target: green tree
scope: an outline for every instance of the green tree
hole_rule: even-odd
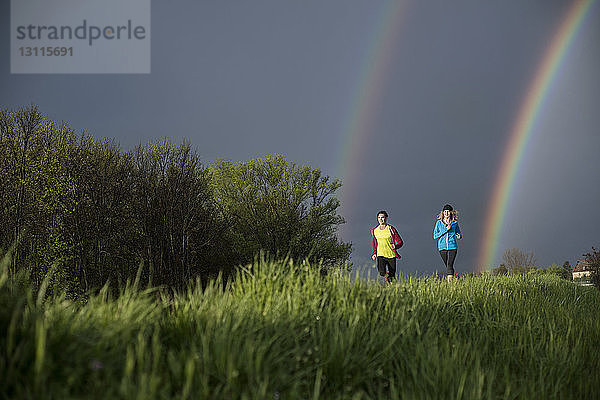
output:
[[[289,256],[297,260],[306,258],[313,262],[322,262],[324,266],[341,265],[348,261],[351,250],[351,244],[339,241],[336,236],[337,227],[345,221],[337,212],[340,202],[335,196],[335,191],[341,187],[341,182],[322,175],[320,170],[288,162],[282,155],[271,155],[266,157],[238,163],[223,159],[216,160],[211,170],[211,181],[215,198],[229,227],[229,233],[225,239],[236,262],[244,264],[250,262],[260,250],[278,256]]]
[[[109,139],[95,139],[87,134],[82,136],[70,153],[69,159],[64,162],[65,167],[76,183],[73,196],[76,207],[69,221],[70,233],[73,238],[74,248],[74,258],[71,267],[79,279],[83,290],[101,286],[109,280],[114,284],[125,281],[135,275],[138,265],[137,250],[140,239],[136,216],[139,211],[134,205],[134,167],[131,153],[122,151],[120,147]]]
[[[592,247],[592,251],[583,255],[590,266],[587,267],[591,270],[591,283],[600,290],[600,250]]]
[[[27,272],[37,285],[49,271],[52,264],[57,264],[58,268],[54,268],[54,278],[70,286],[75,284],[63,266],[72,256],[72,245],[67,221],[74,208],[72,197],[75,182],[66,172],[63,166],[68,157],[68,150],[74,139],[73,132],[63,124],[59,125],[44,118],[35,106],[31,106],[12,111],[1,110],[0,116],[0,219],[3,223],[0,229],[0,247],[5,248],[18,242],[11,260],[11,272],[15,274],[20,265],[26,266]]]
[[[573,269],[570,264],[569,261],[565,261],[563,264],[562,269],[564,271],[562,271],[560,276],[564,278],[564,279],[571,280],[573,279],[572,273]]]
[[[508,275],[508,270],[504,264],[500,264],[500,266],[491,270],[494,275]]]
[[[227,257],[227,253],[222,247],[221,239],[225,234],[225,225],[218,217],[216,205],[210,192],[208,171],[201,163],[199,157],[187,142],[175,145],[166,140],[155,142],[151,142],[146,146],[138,146],[134,153],[135,172],[133,196],[135,200],[136,221],[141,239],[138,255],[150,269],[153,284],[165,284],[173,287],[184,288],[190,279],[199,276],[215,275],[219,272],[228,272],[233,265]]]
[[[542,268],[530,270],[529,273],[542,275],[545,274],[553,274],[563,279],[569,280],[573,277],[570,271],[565,270],[564,266],[562,267],[554,264],[546,268]]]
[[[25,270],[36,285],[52,270],[50,292],[54,288],[75,294],[103,286],[108,280],[114,287],[135,277],[141,261],[144,266],[142,273],[155,284],[183,288],[192,277],[214,275],[233,266],[227,252],[220,248],[225,229],[211,194],[208,172],[188,142],[175,146],[166,140],[138,147],[135,151],[124,151],[110,139],[98,140],[86,134],[77,135],[65,124],[57,124],[43,117],[34,105],[14,111],[0,110],[0,250],[5,250],[17,243],[11,259],[10,272],[12,277],[20,270]]]

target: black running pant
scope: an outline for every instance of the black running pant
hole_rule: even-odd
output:
[[[395,278],[396,270],[396,258],[388,258],[381,256],[377,256],[377,266],[380,276],[386,276],[386,272],[390,278]],[[387,270],[385,269],[387,265]]]
[[[457,249],[452,249],[450,250],[440,250],[440,255],[447,269],[447,275],[454,275],[454,266],[453,268],[455,258],[457,253]]]

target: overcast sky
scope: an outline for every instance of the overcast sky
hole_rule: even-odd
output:
[[[0,107],[9,109],[35,103],[46,116],[97,136],[114,138],[126,149],[155,138],[190,139],[207,165],[218,156],[240,162],[274,153],[284,154],[290,161],[319,168],[324,174],[356,183],[342,212],[347,221],[342,238],[353,243],[353,263],[370,273],[371,231],[379,209],[385,209],[406,243],[398,267],[405,273],[426,273],[444,269],[431,235],[436,215],[447,202],[459,210],[462,238],[455,266],[458,273],[474,271],[494,183],[512,128],[544,55],[572,1],[406,1],[396,9],[387,2],[371,0],[239,1],[151,1],[151,74],[10,74],[10,1],[0,0],[0,53]],[[572,265],[594,246],[600,248],[600,78],[600,1],[591,7],[548,92],[517,175],[498,244],[497,264],[504,249],[514,247],[533,252],[542,267],[569,261]],[[369,56],[386,58],[369,125],[360,146],[361,164],[341,171],[338,164],[348,136],[347,127],[368,69]],[[384,11],[397,10],[393,40],[385,55],[372,53]]]

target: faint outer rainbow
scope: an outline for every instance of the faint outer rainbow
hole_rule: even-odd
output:
[[[555,78],[556,72],[564,59],[567,51],[582,23],[587,12],[596,0],[577,0],[569,9],[542,60],[521,107],[511,133],[492,192],[491,200],[486,217],[483,235],[476,267],[479,272],[493,266],[497,255],[498,245],[509,198],[512,192],[516,174],[520,165],[524,151],[534,129],[535,123],[550,87]]]
[[[374,123],[384,90],[384,86],[394,54],[394,49],[399,32],[402,13],[403,1],[393,0],[387,0],[381,9],[371,35],[366,42],[368,47],[361,66],[357,85],[352,95],[347,117],[343,119],[340,149],[336,163],[336,176],[341,177],[343,184],[340,195],[342,214],[349,216],[355,212],[354,198],[356,198],[364,162],[367,156],[365,148],[369,146],[367,138],[373,134]]]

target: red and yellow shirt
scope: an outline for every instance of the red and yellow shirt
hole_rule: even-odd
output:
[[[380,229],[379,226],[372,229],[372,233],[373,253],[377,256],[381,256],[389,258],[400,258],[400,255],[395,251],[403,246],[403,241],[395,228],[389,224],[384,229]]]

